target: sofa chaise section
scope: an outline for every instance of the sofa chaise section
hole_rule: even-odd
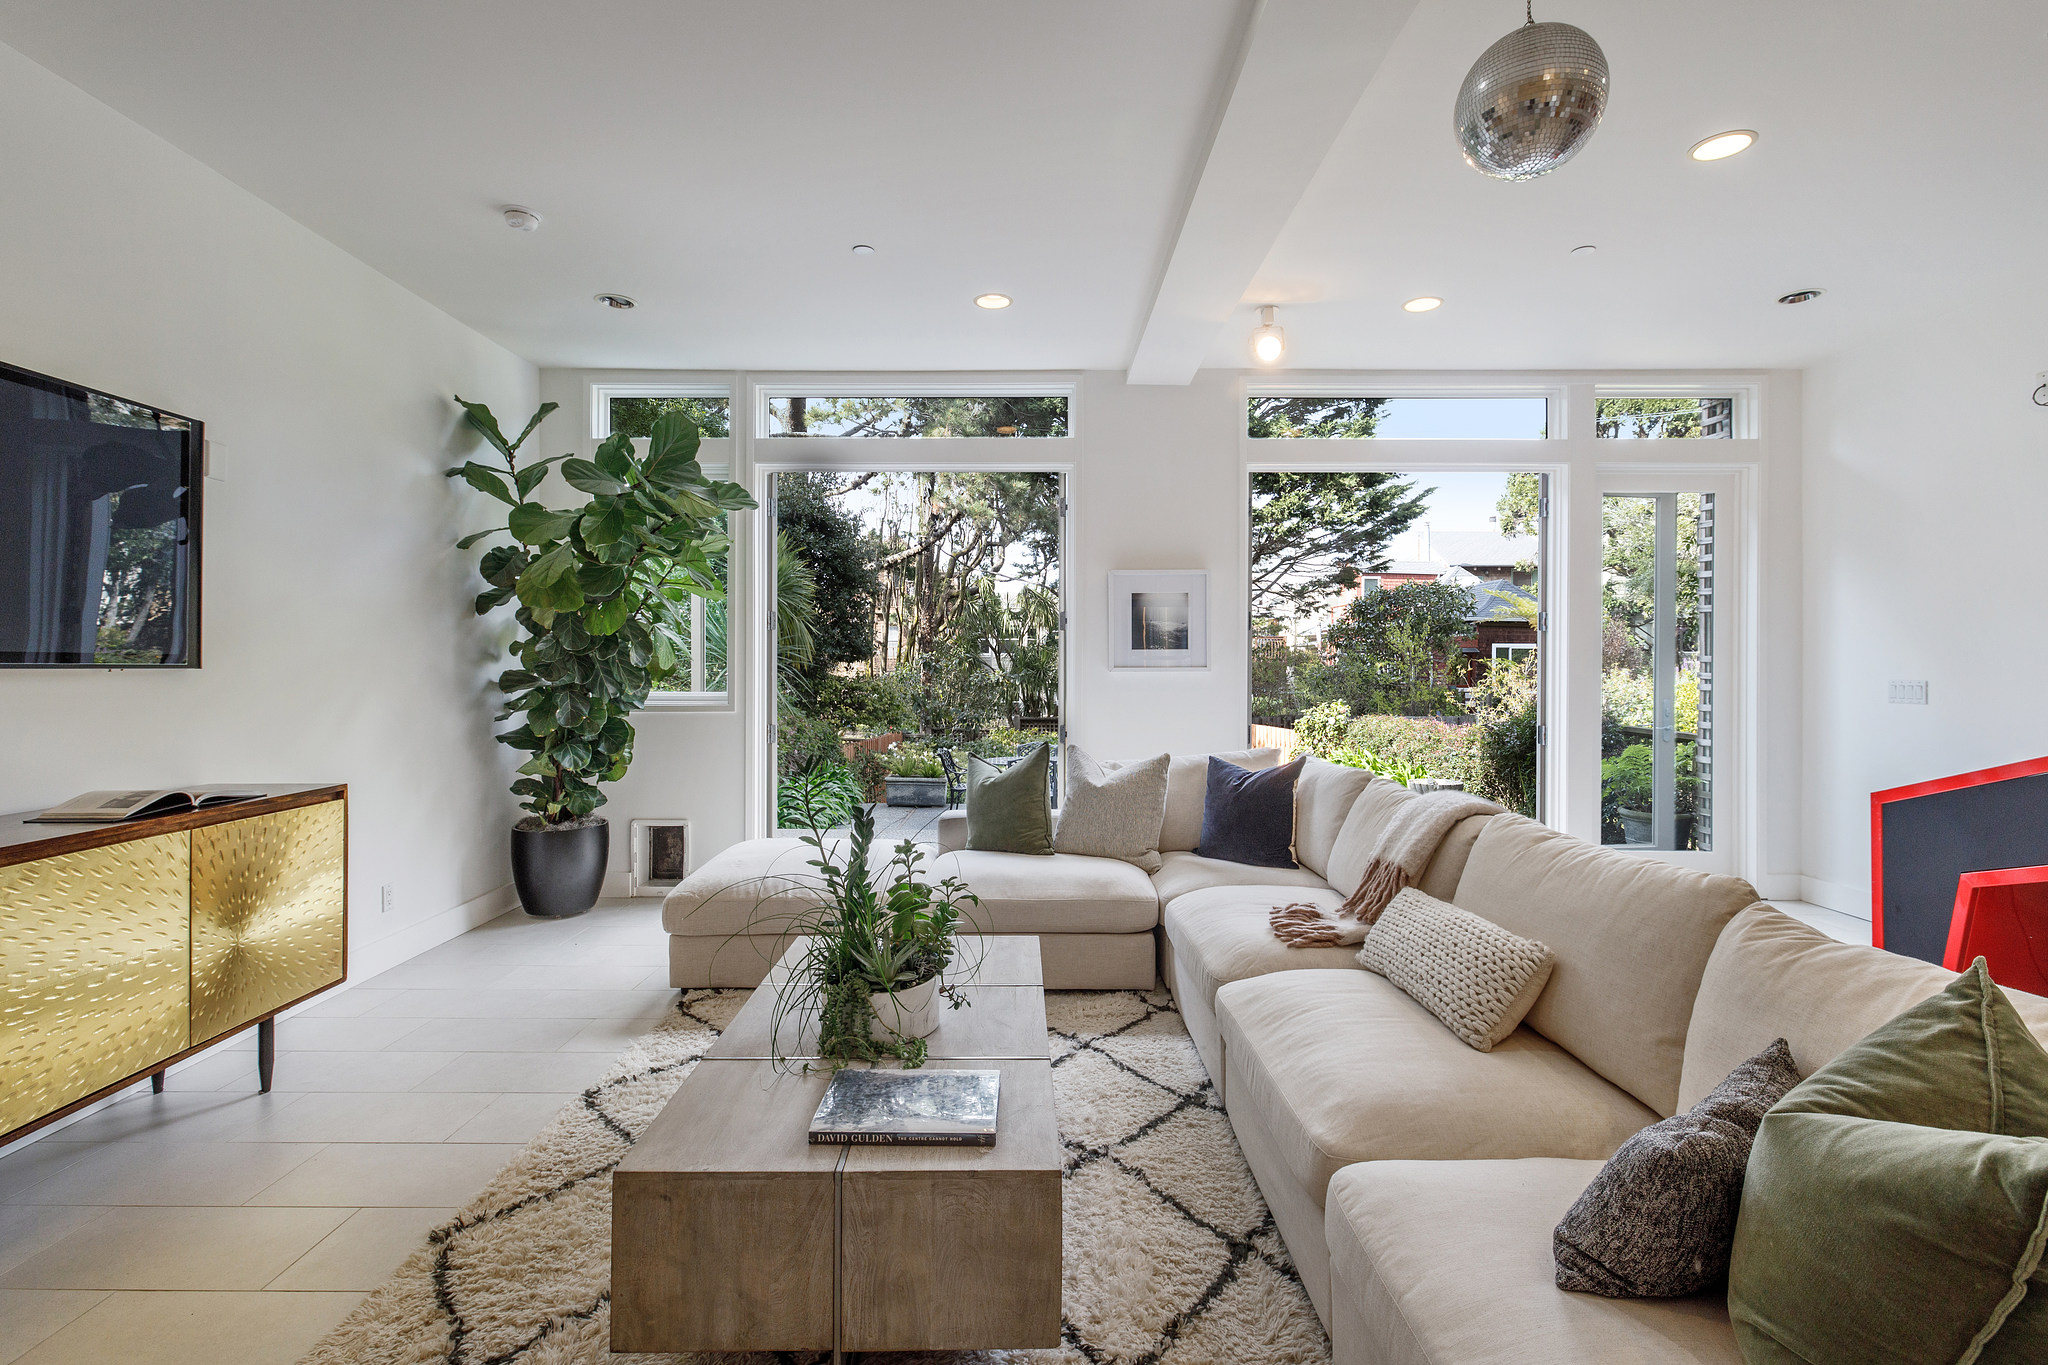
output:
[[[1522,1159],[1465,1161],[1375,1161],[1350,1166],[1333,1178],[1328,1191],[1328,1234],[1333,1290],[1331,1330],[1333,1365],[1743,1365],[1722,1294],[1667,1300],[1619,1300],[1558,1290],[1553,1279],[1552,1229],[1604,1164],[1601,1160]]]
[[[1333,1176],[1352,1163],[1407,1159],[1446,1160],[1534,1155],[1601,1160],[1658,1115],[1547,1039],[1522,1027],[1487,1054],[1474,1051],[1389,981],[1355,966],[1339,969],[1278,972],[1226,984],[1216,996],[1226,1072],[1224,1087],[1232,1127],[1319,1314],[1330,1323],[1331,1290],[1324,1230],[1324,1195]]]

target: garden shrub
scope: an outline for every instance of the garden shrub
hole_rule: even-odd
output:
[[[827,674],[815,679],[811,711],[835,724],[840,730],[871,734],[913,730],[918,721],[909,699],[902,675],[891,673],[878,676],[863,674],[847,675]]]
[[[827,764],[844,766],[844,755],[838,726],[829,720],[811,714],[795,705],[785,696],[778,708],[778,766],[781,774],[793,776]]]
[[[779,829],[826,829],[846,825],[865,794],[858,779],[843,763],[833,761],[818,764],[800,773],[783,775],[777,783],[777,821]]]
[[[932,778],[944,776],[944,768],[934,749],[928,746],[900,743],[890,747],[881,757],[883,767],[889,776]]]

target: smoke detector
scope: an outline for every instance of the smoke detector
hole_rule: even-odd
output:
[[[530,209],[515,205],[507,205],[502,210],[503,219],[508,227],[517,231],[530,233],[536,231],[541,224],[541,217]]]

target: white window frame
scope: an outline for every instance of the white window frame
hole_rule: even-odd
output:
[[[1626,448],[1623,443],[1660,441],[1671,438],[1631,437],[1598,438],[1597,433],[1597,400],[1611,398],[1725,398],[1733,401],[1730,440],[1757,439],[1759,424],[1759,385],[1754,382],[1727,384],[1681,382],[1668,384],[1624,383],[1600,383],[1595,386],[1594,428],[1589,434],[1608,443],[1610,448]]]
[[[736,599],[734,587],[740,556],[736,539],[727,557],[727,651],[724,688],[710,689],[705,686],[705,635],[709,603],[701,597],[692,597],[690,644],[691,671],[689,688],[651,691],[643,711],[731,711],[735,709]],[[728,401],[728,430],[737,430],[738,401],[731,384],[716,382],[616,382],[597,380],[589,382],[587,404],[591,441],[598,444],[610,437],[610,402],[615,398],[722,398]],[[736,481],[736,438],[704,437],[698,461],[708,477]],[[636,438],[636,451],[643,451],[645,442]]]
[[[1519,660],[1525,653],[1534,653],[1540,648],[1536,642],[1505,642],[1495,641],[1490,648],[1490,660],[1506,659],[1512,661]]]
[[[1754,465],[1660,462],[1653,464],[1604,462],[1598,467],[1596,497],[1611,497],[1638,497],[1661,493],[1711,493],[1715,495],[1714,670],[1714,776],[1712,816],[1713,851],[1639,849],[1622,845],[1603,845],[1606,850],[1656,858],[1705,872],[1735,873],[1755,879],[1747,858],[1760,846],[1759,764],[1751,718],[1761,686],[1755,638],[1758,616],[1754,567],[1758,548],[1755,522],[1758,472]],[[1606,448],[1678,447],[1688,450],[1729,445],[1729,441],[1668,441],[1648,439],[1623,447],[1615,440],[1600,441]],[[1599,736],[1596,728],[1588,744],[1598,805]],[[1605,677],[1595,658],[1593,713],[1598,714]],[[1587,840],[1598,845],[1601,837],[1596,823]]]
[[[1765,377],[1757,372],[1297,372],[1282,376],[1243,370],[1232,412],[1241,454],[1240,506],[1248,507],[1252,471],[1518,471],[1548,475],[1550,510],[1544,570],[1544,684],[1539,722],[1545,729],[1541,808],[1546,824],[1598,844],[1600,807],[1602,496],[1611,492],[1658,491],[1656,479],[1694,480],[1672,491],[1714,491],[1727,497],[1716,523],[1721,542],[1717,672],[1741,699],[1717,698],[1715,852],[1644,851],[1641,855],[1694,866],[1727,867],[1763,885],[1762,774],[1754,715],[1761,702],[1757,564],[1762,551],[1761,502]],[[1246,402],[1254,396],[1525,397],[1540,394],[1549,397],[1548,439],[1251,438],[1245,428]],[[1595,396],[1735,396],[1735,438],[1726,440],[1612,440],[1597,435]],[[1250,580],[1248,522],[1238,526],[1241,578]],[[1725,476],[1729,486],[1698,481]]]
[[[752,378],[749,407],[749,439],[757,462],[775,460],[791,468],[794,456],[770,455],[785,446],[809,452],[807,460],[824,460],[844,465],[861,450],[873,451],[878,444],[959,451],[981,464],[982,447],[1071,450],[1080,421],[1079,375],[1063,373],[1046,375],[934,373],[907,373],[877,376],[873,374],[765,375]],[[1059,397],[1070,403],[1066,437],[851,437],[828,435],[770,436],[769,404],[772,399],[796,396],[825,398],[850,397]],[[1023,469],[1045,456],[1019,458],[1015,467]],[[908,461],[933,467],[929,456],[905,456]],[[887,468],[889,463],[869,457],[869,468]]]
[[[734,431],[750,490],[765,511],[772,507],[775,474],[792,471],[859,472],[943,472],[979,469],[1060,474],[1066,507],[1061,540],[1060,610],[1063,622],[1071,622],[1077,510],[1070,499],[1082,414],[1079,372],[812,372],[746,373],[747,397],[744,428],[736,419]],[[766,437],[768,399],[791,396],[985,396],[1067,397],[1069,404],[1068,436],[1035,438],[971,437],[888,438],[822,436]],[[770,523],[763,519],[764,533],[754,537],[748,570],[760,589],[753,599],[750,617],[764,624],[748,636],[746,708],[750,717],[747,752],[749,837],[772,833],[775,783],[774,608]],[[1063,728],[1071,709],[1072,628],[1061,629],[1060,710]]]

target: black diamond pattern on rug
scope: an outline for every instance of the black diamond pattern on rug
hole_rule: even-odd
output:
[[[1164,992],[1048,992],[1047,1001],[1056,1103],[1065,1156],[1064,1344],[1055,1350],[865,1355],[876,1365],[1232,1365],[1248,1361],[1309,1365],[1329,1360],[1326,1341],[1178,1013]],[[306,1357],[302,1365],[590,1365],[606,1362],[681,1365],[809,1365],[829,1357],[780,1354],[613,1356],[608,1349],[611,1172],[750,995],[744,990],[682,991],[671,1014],[622,1053],[605,1078],[564,1109],[483,1191]]]

